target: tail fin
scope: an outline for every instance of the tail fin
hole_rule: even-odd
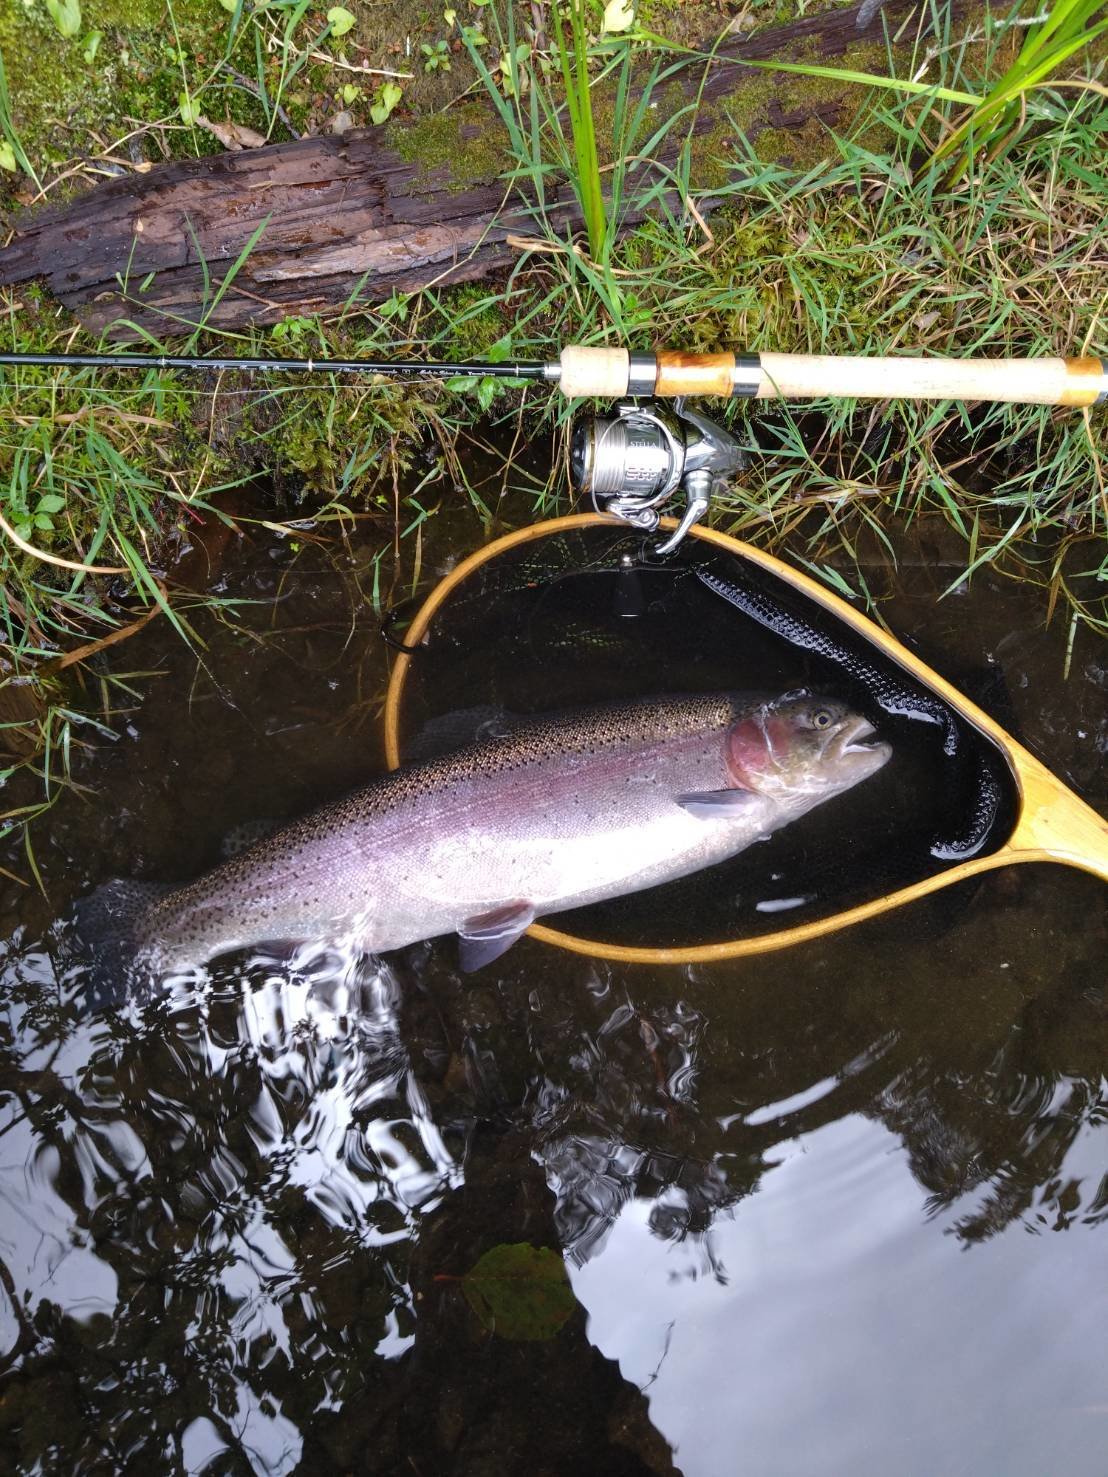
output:
[[[116,879],[103,884],[75,905],[74,918],[77,958],[87,965],[87,998],[92,1009],[102,1010],[121,1004],[129,995],[140,973],[142,949],[142,926],[149,906],[169,890],[166,885]]]

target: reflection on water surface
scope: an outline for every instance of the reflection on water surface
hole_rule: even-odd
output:
[[[267,601],[243,612],[247,633],[211,622],[202,664],[153,625],[133,642],[129,667],[166,670],[141,707],[77,762],[90,797],[64,796],[37,835],[51,905],[5,882],[0,1039],[0,1346],[8,1369],[0,1415],[0,1459],[10,1471],[341,1472],[804,1474],[914,1472],[1101,1473],[1108,1428],[1108,1286],[1103,1275],[1108,1214],[1108,1005],[1103,887],[1062,869],[1020,868],[789,954],[697,969],[620,969],[523,942],[488,971],[462,981],[447,943],[416,947],[381,963],[320,958],[227,960],[207,984],[89,1019],[74,976],[51,964],[50,923],[73,897],[109,874],[186,877],[212,862],[235,823],[296,812],[381,767],[376,703],[385,665],[372,618],[351,597],[378,544],[354,544],[350,566],[261,532],[218,573],[226,592]],[[954,675],[1095,804],[1104,806],[1105,670],[1081,636],[1069,682],[1060,681],[1065,634],[1023,628],[1040,605],[988,580],[936,608],[942,549],[905,541],[889,623]],[[514,1344],[483,1331],[456,1282],[494,1245],[524,1241],[562,1249],[580,1308],[552,1341]],[[424,545],[429,566],[477,532],[464,523]]]

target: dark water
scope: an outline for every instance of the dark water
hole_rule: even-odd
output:
[[[191,653],[155,622],[112,658],[114,671],[149,671],[142,706],[112,687],[114,743],[92,735],[74,768],[87,793],[66,793],[35,835],[49,902],[4,880],[0,1052],[0,1343],[8,1369],[0,1406],[0,1467],[17,1472],[707,1474],[1104,1473],[1108,1436],[1108,983],[1104,885],[1063,868],[1019,867],[804,948],[725,966],[623,970],[523,941],[492,968],[463,981],[446,941],[373,962],[222,965],[207,987],[89,1019],[78,983],[50,963],[51,924],[73,897],[111,874],[183,879],[218,859],[221,838],[240,821],[293,814],[380,769],[379,706],[387,662],[366,597],[380,580],[397,599],[411,592],[413,540],[395,566],[384,530],[361,525],[347,552],[255,529],[249,540],[190,555],[188,577],[245,600],[238,627],[203,618],[204,649]],[[942,532],[924,525],[898,540],[897,594],[884,617],[1098,807],[1105,806],[1106,668],[1102,650],[1080,633],[1064,680],[1065,628],[1042,629],[1042,596],[987,578],[936,606],[953,573]],[[579,1307],[547,1342],[517,1343],[485,1333],[454,1281],[495,1245],[524,1241],[563,1252]],[[475,518],[429,520],[420,550],[425,584],[482,536]],[[876,558],[865,571],[871,589],[891,588],[894,574]]]

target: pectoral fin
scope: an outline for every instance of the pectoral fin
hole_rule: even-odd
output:
[[[463,972],[470,973],[495,960],[507,951],[535,920],[535,908],[527,901],[514,901],[467,920],[459,931],[459,962]]]
[[[736,819],[749,813],[751,807],[761,798],[752,791],[740,788],[730,788],[716,791],[692,792],[676,796],[676,802],[690,814],[699,819],[717,820]]]

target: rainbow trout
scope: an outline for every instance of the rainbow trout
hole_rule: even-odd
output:
[[[198,967],[219,954],[275,941],[336,943],[378,953],[451,932],[459,936],[462,968],[474,970],[502,955],[537,917],[643,889],[718,863],[875,773],[891,754],[867,721],[836,701],[795,692],[773,699],[740,694],[663,698],[526,721],[506,735],[392,773],[266,837],[193,883],[173,889],[110,881],[77,906],[77,931],[92,955],[94,972],[157,977]]]

